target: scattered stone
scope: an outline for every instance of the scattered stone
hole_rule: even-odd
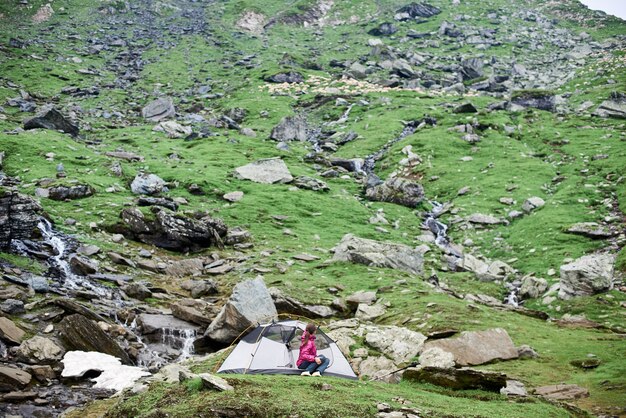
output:
[[[268,159],[262,159],[246,165],[236,168],[234,175],[239,178],[253,181],[254,182],[267,184],[280,183],[287,183],[292,182],[293,178],[285,162],[279,158],[270,158]]]
[[[548,288],[548,284],[546,280],[542,278],[536,278],[531,276],[527,276],[523,278],[521,286],[519,292],[519,296],[524,299],[533,298],[537,298],[545,292]]]
[[[304,83],[304,78],[301,73],[291,71],[289,72],[278,73],[267,77],[265,77],[265,81],[276,83]]]
[[[384,305],[380,304],[371,305],[367,304],[359,304],[355,313],[355,318],[356,318],[362,321],[372,321],[382,316],[386,313],[386,308]]]
[[[477,113],[478,111],[475,106],[471,103],[467,102],[460,105],[454,108],[453,112],[456,113]]]
[[[594,113],[595,116],[606,117],[621,119],[626,119],[626,95],[621,93],[613,92],[609,100],[603,101]]]
[[[162,121],[153,128],[152,130],[156,132],[161,132],[165,133],[168,137],[172,139],[181,138],[185,137],[189,135],[193,132],[191,127],[182,125],[174,121]]]
[[[240,191],[236,191],[228,193],[227,193],[223,195],[224,199],[230,202],[237,202],[241,200],[244,196],[244,192]]]
[[[374,348],[388,357],[398,364],[408,362],[419,353],[423,346],[427,338],[422,334],[405,328],[394,326],[381,326],[370,331],[365,334],[365,343],[369,346]]]
[[[286,296],[278,288],[269,288],[269,291],[274,303],[276,309],[279,314],[285,314],[296,315],[309,318],[326,318],[334,316],[338,312],[334,309],[323,305],[307,305],[293,298]]]
[[[128,296],[142,301],[148,298],[152,297],[152,292],[148,288],[148,287],[141,283],[131,283],[121,288]]]
[[[23,301],[14,299],[5,299],[0,305],[0,311],[10,315],[20,314],[25,312],[24,303]]]
[[[521,345],[521,346],[517,348],[519,358],[522,359],[531,359],[538,358],[539,354],[531,347],[527,345]]]
[[[505,221],[499,218],[490,215],[475,213],[467,217],[467,221],[474,224],[489,225],[493,225],[505,223]]]
[[[328,185],[324,182],[318,179],[306,176],[300,176],[296,177],[293,183],[296,186],[303,189],[307,189],[315,191],[328,191],[329,189]]]
[[[106,152],[105,155],[111,157],[120,159],[125,160],[129,162],[139,162],[144,160],[144,157],[130,152],[118,151],[115,151],[111,152]]]
[[[538,197],[532,197],[527,199],[526,199],[522,206],[522,210],[527,213],[529,213],[544,206],[546,202],[542,199]]]
[[[98,269],[96,262],[86,257],[80,256],[74,254],[69,257],[69,264],[72,271],[76,274],[85,276],[97,273]]]
[[[184,321],[190,322],[204,327],[208,327],[212,321],[212,318],[210,318],[199,310],[192,306],[186,306],[181,303],[175,303],[169,306],[172,311],[173,316]]]

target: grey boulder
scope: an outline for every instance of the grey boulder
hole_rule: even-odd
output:
[[[293,141],[291,140],[304,141],[308,139],[308,125],[304,116],[296,115],[298,116],[290,116],[283,118],[279,124],[273,128],[269,138],[279,141]]]
[[[250,180],[257,183],[267,184],[280,183],[287,183],[292,182],[293,178],[285,162],[279,158],[271,158],[267,159],[262,159],[240,167],[236,168],[234,173],[235,177],[242,179]]]
[[[560,286],[558,297],[562,299],[570,299],[577,296],[587,296],[610,290],[613,286],[614,266],[616,258],[613,254],[597,254],[583,256],[570,263],[560,267]]]
[[[52,106],[48,106],[44,108],[33,117],[29,118],[24,121],[24,128],[25,130],[40,128],[59,131],[75,136],[79,135],[79,127],[71,122]]]
[[[158,122],[164,119],[175,115],[175,109],[171,98],[167,97],[163,97],[165,98],[160,98],[151,102],[146,106],[142,110],[142,116],[147,119],[151,121]]]
[[[413,180],[399,177],[388,178],[385,182],[378,183],[375,179],[368,179],[368,185],[366,188],[366,196],[369,200],[376,201],[393,203],[412,208],[416,207],[424,198],[424,190],[421,184]]]
[[[151,195],[156,194],[162,192],[165,186],[165,181],[158,176],[153,174],[143,173],[139,173],[134,179],[131,184],[131,191],[135,194]]]

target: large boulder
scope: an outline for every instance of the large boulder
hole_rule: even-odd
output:
[[[80,185],[66,186],[58,186],[52,187],[48,189],[48,197],[53,200],[60,201],[79,199],[91,196],[95,193],[95,189],[92,186],[84,184],[78,184]]]
[[[484,281],[491,281],[504,279],[514,273],[515,271],[511,266],[499,260],[490,261],[492,260],[484,261],[468,253],[465,253],[460,261],[457,265],[457,268],[474,273],[479,280]]]
[[[536,298],[543,294],[548,288],[548,284],[546,280],[542,278],[537,278],[530,276],[528,276],[523,278],[521,286],[519,292],[520,297],[524,299],[531,298]]]
[[[27,363],[34,364],[50,364],[60,360],[65,351],[51,340],[47,338],[39,336],[35,336],[25,341],[17,348],[17,355],[19,359]]]
[[[97,371],[101,372],[97,377],[92,379],[95,383],[94,388],[106,389],[120,391],[133,385],[135,381],[142,377],[149,376],[150,373],[138,367],[134,367],[120,364],[120,360],[110,355],[99,352],[69,351],[64,357],[62,361],[64,367],[61,376],[67,378],[71,377],[74,378],[82,377],[90,371]]]
[[[569,299],[573,297],[591,295],[610,290],[613,286],[614,265],[616,258],[613,254],[596,254],[584,256],[570,263],[560,267],[560,287],[558,295],[560,299]]]
[[[267,159],[262,159],[237,168],[235,170],[234,175],[239,178],[253,181],[254,182],[266,184],[281,183],[287,183],[292,182],[293,178],[285,162],[279,158],[269,158]]]
[[[265,81],[276,83],[300,83],[304,82],[304,77],[300,73],[292,71],[287,72],[283,72],[279,73],[269,76],[265,77]]]
[[[577,223],[569,227],[566,232],[570,233],[580,235],[596,239],[602,239],[609,238],[613,236],[618,235],[618,231],[613,231],[607,226],[599,224],[595,222],[584,222],[580,223]]]
[[[198,214],[196,218],[176,214],[166,209],[152,206],[151,210],[154,215],[150,217],[145,215],[137,208],[129,208],[123,209],[120,215],[123,223],[117,225],[112,228],[114,232],[119,232],[132,239],[174,251],[194,251],[213,246],[221,247],[228,231],[227,227],[221,220]]]
[[[151,121],[158,122],[162,120],[175,115],[175,109],[171,98],[167,97],[163,97],[165,98],[160,98],[151,102],[142,109],[142,116],[146,119]]]
[[[174,121],[162,121],[153,128],[153,131],[157,132],[161,132],[165,133],[168,137],[173,139],[178,138],[186,137],[192,133],[192,128],[189,126],[184,126]]]
[[[305,117],[300,115],[295,116],[290,116],[283,118],[279,124],[273,128],[269,138],[279,141],[293,141],[291,140],[304,141],[308,139],[308,125]]]
[[[66,317],[61,321],[56,326],[64,343],[70,350],[89,351],[96,351],[112,355],[121,359],[124,364],[131,364],[130,356],[108,335],[94,322],[79,314],[74,314]]]
[[[626,119],[626,94],[620,93],[612,93],[610,99],[603,102],[600,105],[594,113],[595,116],[616,118],[621,119]]]
[[[455,366],[454,355],[438,347],[431,347],[424,350],[420,353],[419,360],[420,365],[424,367],[449,368],[453,368]]]
[[[335,248],[333,260],[338,261],[347,261],[359,264],[376,267],[383,267],[395,269],[418,275],[421,274],[423,267],[423,254],[406,245],[388,242],[383,242],[356,237],[351,234],[346,234]]]
[[[0,196],[0,250],[7,250],[10,246],[12,240],[26,239],[31,238],[36,227],[40,219],[40,214],[43,210],[39,203],[33,199],[25,195],[12,191],[6,190]]]
[[[278,288],[270,288],[269,291],[274,303],[277,312],[281,314],[288,314],[306,317],[307,318],[327,318],[335,315],[337,311],[325,305],[309,305],[301,302],[294,298],[284,295]]]
[[[17,368],[11,367],[0,363],[0,392],[6,392],[11,391],[20,390],[30,383],[32,376],[28,373]]]
[[[589,396],[589,390],[574,384],[563,384],[559,385],[552,385],[535,388],[535,395],[541,396],[551,400],[556,400],[560,401],[577,399]]]
[[[424,382],[448,388],[465,390],[468,389],[476,389],[490,391],[499,393],[501,389],[507,386],[506,375],[501,373],[487,372],[465,368],[458,369],[450,368],[422,367],[410,368],[403,373],[402,379],[407,381]]]
[[[145,173],[138,173],[131,183],[131,190],[134,194],[151,195],[156,194],[162,192],[165,186],[165,181],[158,176],[153,174]]]
[[[413,180],[399,177],[388,178],[385,182],[368,181],[368,185],[366,188],[366,196],[369,200],[394,203],[412,208],[416,207],[424,198],[424,190],[421,184]]]
[[[481,77],[483,76],[483,60],[479,58],[469,58],[461,61],[461,68],[462,66],[461,74],[464,80],[469,80]]]
[[[506,360],[518,358],[518,352],[506,330],[498,328],[483,331],[471,332],[463,332],[460,337],[436,340],[427,342],[424,346],[424,351],[433,347],[437,347],[454,355],[455,363],[460,366],[467,366],[484,364],[498,360]]]
[[[261,276],[257,278],[238,283],[234,288],[231,296],[218,315],[208,328],[205,334],[209,339],[223,344],[230,344],[243,331],[249,327],[257,323],[271,321],[277,317],[277,312],[271,296]]]
[[[365,337],[365,343],[369,346],[374,348],[393,360],[397,364],[408,362],[418,354],[422,348],[426,338],[423,334],[405,328],[394,326],[383,326],[374,328],[366,332]]]
[[[412,3],[399,9],[395,12],[401,14],[405,13],[412,18],[416,18],[421,17],[426,18],[434,16],[441,13],[440,9],[429,4],[425,3]]]
[[[15,345],[19,345],[22,341],[26,333],[21,329],[12,321],[8,318],[0,317],[0,340],[8,344]]]
[[[555,111],[557,103],[556,96],[552,93],[548,91],[537,90],[535,91],[523,91],[515,92],[512,97],[511,104],[525,108],[534,108],[547,111]]]
[[[25,130],[40,128],[59,131],[75,136],[79,135],[79,127],[71,122],[52,106],[46,106],[33,117],[29,118],[24,121],[24,128]]]

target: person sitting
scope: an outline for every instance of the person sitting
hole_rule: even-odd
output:
[[[323,355],[317,355],[317,349],[315,343],[317,327],[314,323],[308,323],[301,339],[301,344],[298,359],[296,363],[299,369],[303,369],[306,370],[300,374],[303,376],[321,376],[327,368],[329,366],[330,360]]]

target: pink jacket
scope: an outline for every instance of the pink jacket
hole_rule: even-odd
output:
[[[306,361],[310,362],[314,362],[317,355],[317,350],[315,344],[315,335],[310,335],[309,339],[306,343],[304,342],[305,338],[305,334],[303,334],[301,340],[301,345],[298,359],[296,365],[300,366],[302,362]]]

